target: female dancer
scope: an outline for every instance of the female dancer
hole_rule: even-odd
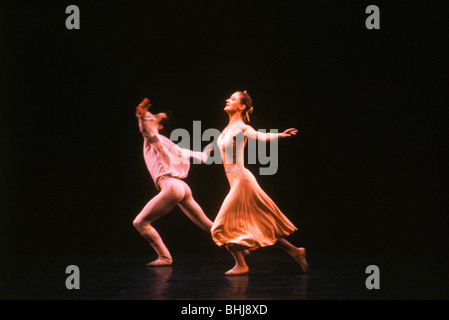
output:
[[[292,256],[305,272],[309,270],[305,255],[305,249],[296,247],[283,238],[298,229],[282,214],[275,204],[260,187],[251,172],[244,167],[243,160],[243,155],[245,144],[247,138],[256,139],[264,141],[296,135],[297,129],[288,129],[279,134],[258,132],[244,122],[249,121],[249,114],[253,112],[252,100],[246,91],[242,92],[236,91],[226,102],[225,110],[229,116],[229,123],[217,139],[217,144],[220,149],[227,178],[231,188],[222,205],[211,229],[212,238],[217,245],[226,247],[235,259],[235,267],[226,272],[226,275],[235,275],[247,273],[249,269],[245,261],[243,252],[247,249],[251,250],[275,244]],[[212,150],[209,145],[205,150],[206,154]]]
[[[207,159],[205,154],[180,148],[167,138],[159,134],[158,130],[162,128],[161,121],[167,117],[165,113],[151,114],[147,109],[152,105],[146,97],[136,108],[136,114],[140,130],[144,138],[144,156],[147,167],[159,192],[154,198],[149,201],[133,221],[133,225],[138,231],[151,245],[158,255],[157,259],[147,264],[147,266],[167,266],[172,264],[172,258],[169,251],[158,233],[151,224],[158,219],[166,214],[176,205],[196,224],[205,231],[210,232],[212,223],[194,199],[190,188],[182,179],[186,177],[189,169],[189,163],[186,157],[195,157],[203,162]]]

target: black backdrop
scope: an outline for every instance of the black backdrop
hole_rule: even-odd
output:
[[[142,158],[142,138],[137,128],[133,109],[143,97],[151,97],[155,111],[172,111],[176,126],[192,132],[192,121],[201,119],[203,128],[223,129],[228,117],[223,111],[225,99],[236,90],[248,90],[253,97],[255,108],[251,124],[257,129],[298,127],[300,135],[279,142],[279,169],[275,176],[258,176],[258,165],[249,166],[263,188],[300,230],[289,238],[316,251],[393,252],[421,249],[447,250],[448,219],[446,201],[446,160],[448,91],[447,54],[444,48],[448,33],[448,10],[442,3],[401,1],[368,3],[364,1],[312,2],[177,2],[43,1],[31,3],[1,2],[1,62],[2,92],[0,116],[1,126],[1,252],[3,256],[78,256],[85,255],[151,253],[149,247],[132,226],[132,220],[156,191]],[[172,252],[215,250],[211,238],[188,220],[178,208],[155,224]],[[187,180],[196,198],[210,218],[214,218],[229,188],[221,166],[193,165]],[[378,4],[381,11],[381,30],[367,30],[365,9],[368,4]],[[65,7],[77,3],[81,13],[81,30],[67,30]]]

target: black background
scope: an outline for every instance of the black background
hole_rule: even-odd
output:
[[[420,250],[442,252],[448,249],[447,168],[443,152],[447,148],[448,66],[447,60],[448,10],[441,2],[408,1],[382,2],[349,1],[265,2],[254,1],[174,2],[47,1],[29,3],[10,2],[1,4],[1,182],[0,248],[2,257],[19,256],[29,257],[140,254],[152,254],[150,247],[132,226],[133,218],[157,192],[142,157],[142,141],[134,114],[135,107],[143,97],[151,97],[155,112],[171,110],[176,127],[192,130],[192,121],[200,119],[203,128],[224,129],[228,119],[223,109],[226,100],[235,90],[248,90],[254,101],[255,110],[251,124],[257,129],[298,127],[300,135],[279,142],[279,170],[274,176],[258,176],[258,165],[248,165],[262,187],[300,230],[288,238],[296,245],[303,245],[316,252],[336,251],[372,253],[415,251]],[[177,209],[154,224],[172,253],[216,250],[209,235],[200,230]],[[193,165],[186,180],[206,214],[213,220],[229,188],[222,166]],[[380,5],[381,30],[367,30],[365,7],[370,4]],[[67,30],[65,7],[77,3],[81,13],[81,30]]]

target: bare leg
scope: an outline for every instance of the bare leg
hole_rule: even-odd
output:
[[[195,200],[192,195],[191,190],[188,185],[184,183],[185,193],[185,197],[178,205],[181,209],[189,218],[191,220],[202,229],[205,231],[210,232],[211,226],[212,228],[213,223],[206,215],[200,206]]]
[[[225,275],[239,275],[248,273],[249,269],[244,258],[242,251],[234,246],[227,246],[228,251],[230,252],[234,259],[236,263],[234,267],[226,272]]]
[[[286,240],[282,238],[277,241],[275,245],[285,251],[292,256],[292,257],[300,266],[305,273],[309,270],[308,264],[306,258],[306,252],[304,248],[302,247],[296,247]]]
[[[159,240],[153,243],[151,243],[151,245],[154,249],[158,255],[158,258],[155,260],[146,264],[146,265],[151,267],[164,266],[171,266],[173,261],[169,251],[163,242],[161,238]]]
[[[199,205],[194,199],[191,190],[187,184],[185,184],[185,198],[178,205],[187,216],[197,225],[205,231],[210,232],[213,222],[207,217],[202,209]],[[248,250],[243,250],[242,252],[245,257],[250,254]]]
[[[179,188],[178,185],[179,180],[175,179],[166,179],[161,186],[161,192],[152,199],[147,204],[137,216],[132,223],[138,231],[151,245],[158,255],[158,259],[146,265],[151,266],[164,266],[172,264],[172,258],[169,251],[163,242],[160,236],[151,224],[152,223],[169,212],[176,204],[184,198],[184,192],[183,188]]]

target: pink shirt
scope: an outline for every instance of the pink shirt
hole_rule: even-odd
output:
[[[144,154],[144,158],[148,169],[158,190],[161,190],[158,184],[158,180],[163,176],[169,176],[181,179],[186,178],[190,167],[188,160],[182,156],[181,150],[170,140],[164,136],[158,134],[157,137],[161,143],[162,149],[155,147],[155,143],[148,143],[147,138],[145,141],[143,150]]]
[[[182,151],[176,144],[166,137],[157,133],[156,133],[152,139],[148,139],[144,134],[144,138],[143,152],[146,165],[155,184],[157,189],[160,190],[159,179],[164,176],[168,176],[180,179],[186,178],[190,167],[189,161],[182,152]]]

